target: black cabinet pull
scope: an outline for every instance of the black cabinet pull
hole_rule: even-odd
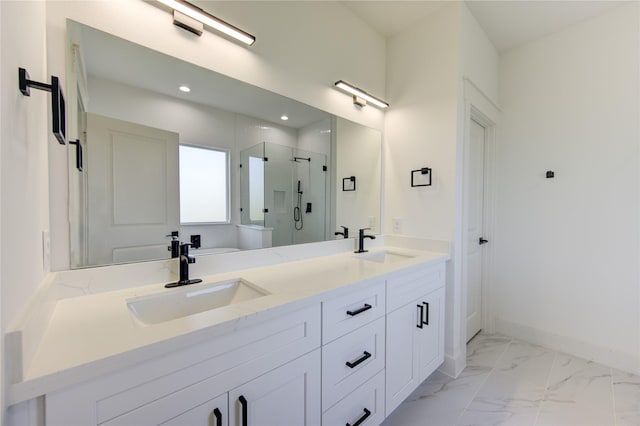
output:
[[[238,399],[241,405],[242,413],[242,426],[248,426],[248,403],[246,399],[242,394]]]
[[[366,304],[365,303],[363,307],[353,311],[346,311],[346,314],[350,316],[354,316],[366,311],[372,308],[372,305]]]
[[[346,423],[346,426],[359,426],[371,415],[371,411],[366,408],[364,408],[364,414],[357,420],[352,424],[350,423]]]
[[[422,302],[422,303],[425,307],[426,314],[425,316],[426,320],[427,321],[423,320],[423,324],[428,326],[429,324],[429,303],[427,302]]]
[[[482,245],[488,243],[488,240],[485,239],[481,237],[479,237],[479,245]]]
[[[348,367],[353,368],[360,364],[372,356],[370,352],[364,351],[363,354],[363,356],[356,360],[357,361],[351,362],[347,361],[346,364]]]
[[[419,328],[423,328],[423,321],[424,311],[424,307],[422,304],[418,304],[417,306],[418,310],[418,316],[417,327]]]
[[[215,425],[218,426],[223,426],[222,419],[222,415],[221,411],[217,408],[216,407],[213,411],[213,415],[215,418]]]

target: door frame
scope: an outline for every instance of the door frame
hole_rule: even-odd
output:
[[[493,248],[492,234],[494,217],[495,149],[497,130],[501,109],[469,79],[464,78],[464,98],[465,102],[464,121],[464,141],[463,150],[464,160],[463,173],[462,228],[461,255],[462,277],[462,309],[464,320],[461,332],[464,337],[462,343],[465,348],[467,340],[466,329],[468,286],[468,273],[465,255],[467,251],[468,237],[469,212],[466,208],[468,203],[469,189],[466,180],[468,173],[470,146],[470,124],[472,119],[485,128],[483,212],[483,234],[491,242],[483,249],[482,260],[482,281],[481,296],[482,300],[481,317],[481,329],[492,334],[495,330],[493,310],[491,302],[491,271]]]

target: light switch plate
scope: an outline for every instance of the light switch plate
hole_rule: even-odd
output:
[[[394,234],[400,234],[402,229],[402,219],[397,217],[392,219],[392,230]]]

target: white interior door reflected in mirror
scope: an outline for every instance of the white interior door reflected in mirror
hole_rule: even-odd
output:
[[[88,175],[87,210],[88,236],[87,241],[88,265],[102,265],[127,261],[169,258],[166,233],[179,227],[178,170],[178,134],[163,130],[98,115],[87,113],[87,140],[86,144],[87,162],[92,172]]]

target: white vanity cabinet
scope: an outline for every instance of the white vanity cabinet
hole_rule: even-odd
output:
[[[388,311],[386,325],[386,411],[387,416],[427,378],[444,360],[444,263],[435,267],[422,268],[392,277],[387,281]]]
[[[46,426],[86,426],[91,425],[132,426],[175,424],[227,426],[319,425],[321,420],[320,399],[320,304],[314,304],[297,311],[275,315],[270,319],[248,325],[237,324],[227,332],[209,340],[100,378],[46,395]],[[248,415],[243,417],[240,396],[245,398]],[[277,422],[270,422],[275,416],[279,416]]]
[[[266,426],[377,426],[426,378],[444,361],[444,336],[445,262],[430,262],[409,265],[331,290],[307,303],[240,317],[207,331],[209,337],[182,336],[158,342],[164,355],[143,360],[113,373],[96,374],[96,378],[45,395],[45,421],[47,426],[143,426],[147,425]],[[122,357],[134,357],[137,353],[123,353]],[[115,359],[106,371],[113,371]]]

